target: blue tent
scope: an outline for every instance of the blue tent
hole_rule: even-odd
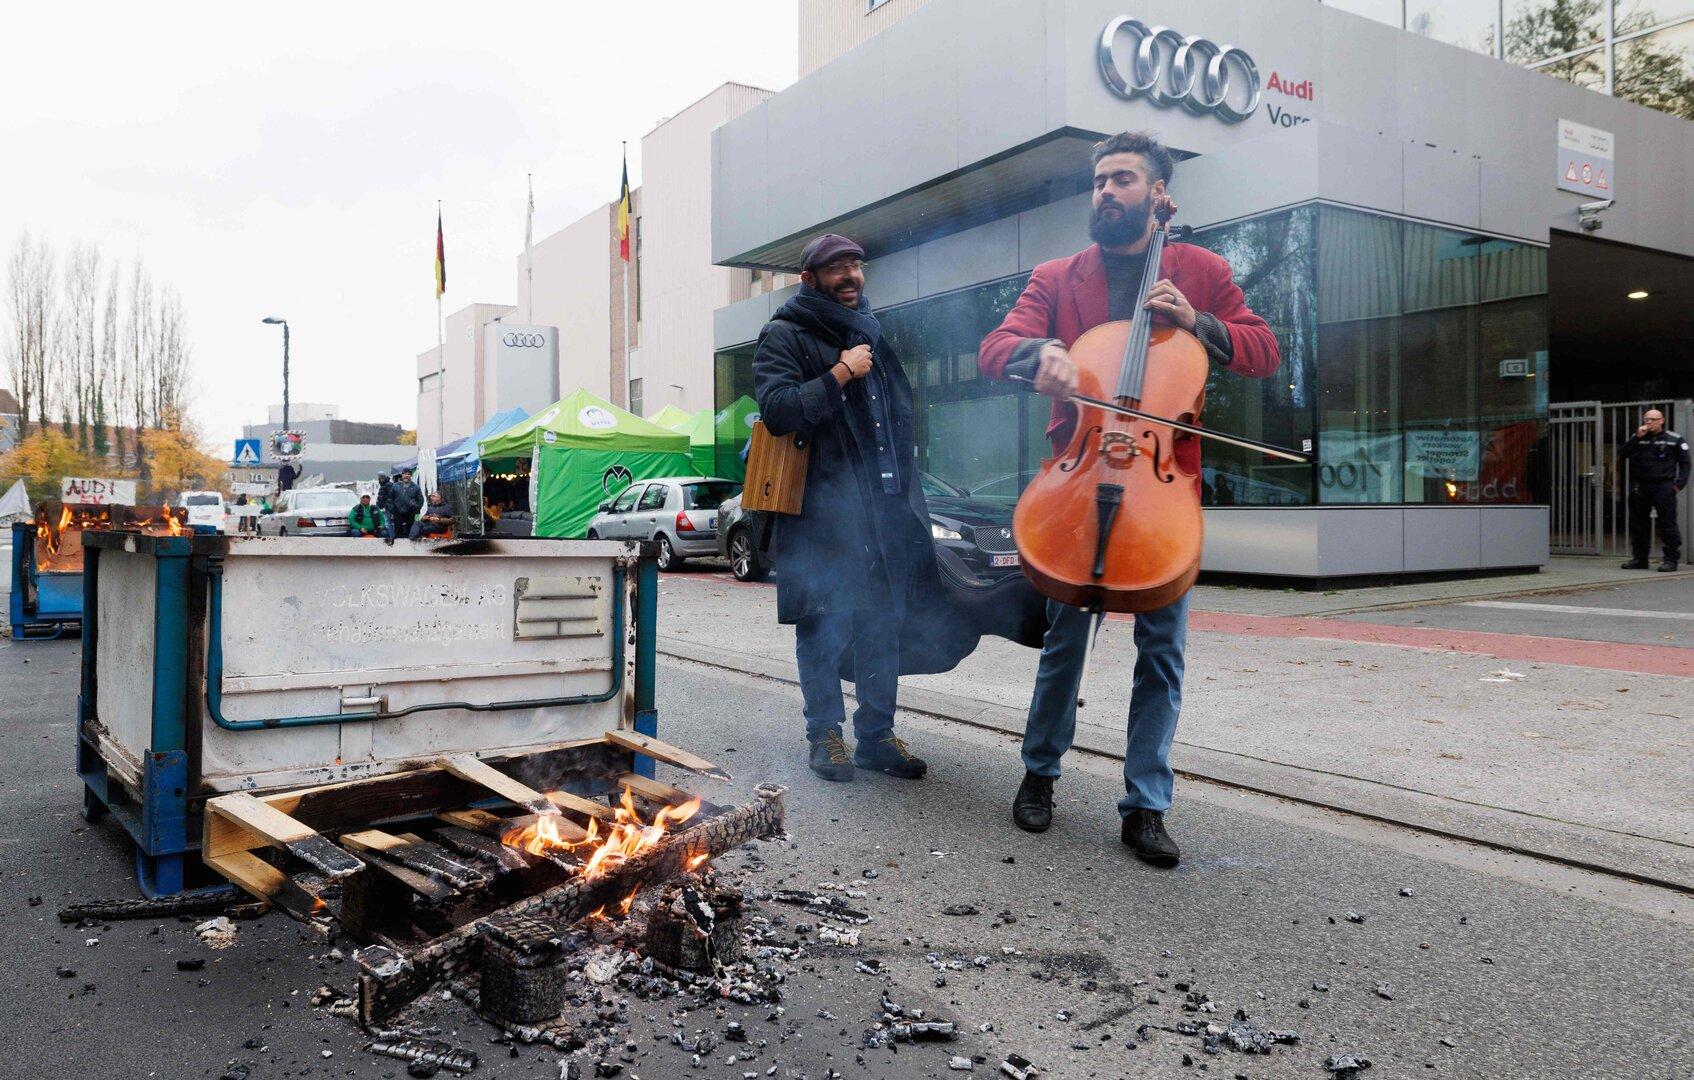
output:
[[[465,437],[450,441],[436,449],[436,455],[438,462],[444,457],[463,449],[469,437]],[[391,467],[388,471],[391,476],[397,477],[403,471],[417,472],[419,464],[418,456],[414,456]]]
[[[450,447],[445,447],[437,453],[437,482],[445,483],[463,480],[475,475],[480,467],[478,452],[479,443],[527,419],[530,415],[521,406],[492,415],[485,423],[469,436]]]

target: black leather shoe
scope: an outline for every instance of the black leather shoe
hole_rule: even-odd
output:
[[[1646,559],[1633,559],[1625,563],[1621,564],[1620,568],[1627,570],[1645,570],[1650,567]]]
[[[1163,826],[1163,813],[1147,809],[1134,809],[1122,822],[1121,839],[1142,861],[1159,868],[1171,868],[1177,866],[1180,860],[1179,848]]]
[[[1013,821],[1019,828],[1029,832],[1044,832],[1049,828],[1052,820],[1053,804],[1052,792],[1055,778],[1027,772],[1015,796],[1012,812]]]
[[[1678,568],[1679,560],[1666,557],[1656,569],[1660,572],[1675,572]]]
[[[899,778],[910,779],[921,778],[927,771],[927,764],[924,760],[912,754],[898,737],[891,735],[887,738],[873,742],[858,742],[852,761],[860,768],[882,772]]]
[[[855,776],[853,762],[840,730],[830,729],[812,743],[809,761],[810,769],[826,780],[837,781],[849,781]]]

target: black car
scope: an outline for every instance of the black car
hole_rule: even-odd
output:
[[[986,583],[1019,574],[1019,558],[1012,534],[1013,500],[973,498],[967,491],[929,474],[919,474],[929,508],[931,531],[939,557],[956,571]],[[729,561],[734,576],[741,581],[760,581],[770,572],[771,564],[765,541],[771,515],[758,511],[743,511],[740,494],[722,503],[719,510],[718,552]]]

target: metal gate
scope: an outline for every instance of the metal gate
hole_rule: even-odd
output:
[[[1547,478],[1550,490],[1550,545],[1552,552],[1564,554],[1622,555],[1629,554],[1628,517],[1629,469],[1618,456],[1623,442],[1639,427],[1641,414],[1650,408],[1659,408],[1666,416],[1666,427],[1687,435],[1694,424],[1694,402],[1657,399],[1626,402],[1569,402],[1549,405]],[[1694,504],[1694,484],[1683,492],[1679,517],[1686,530]]]

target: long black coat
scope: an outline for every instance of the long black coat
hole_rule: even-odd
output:
[[[829,369],[838,362],[844,346],[825,325],[789,303],[762,329],[753,363],[754,392],[764,424],[773,435],[796,434],[810,449],[802,514],[777,516],[772,549],[778,569],[778,620],[789,625],[814,614],[862,609],[884,611],[899,620],[909,599],[934,579],[933,548],[916,459],[915,416],[911,387],[897,356],[884,340],[873,360],[881,369],[905,489],[897,495],[883,494],[880,476],[854,439],[845,412],[849,396],[867,393],[868,379],[839,386]]]

